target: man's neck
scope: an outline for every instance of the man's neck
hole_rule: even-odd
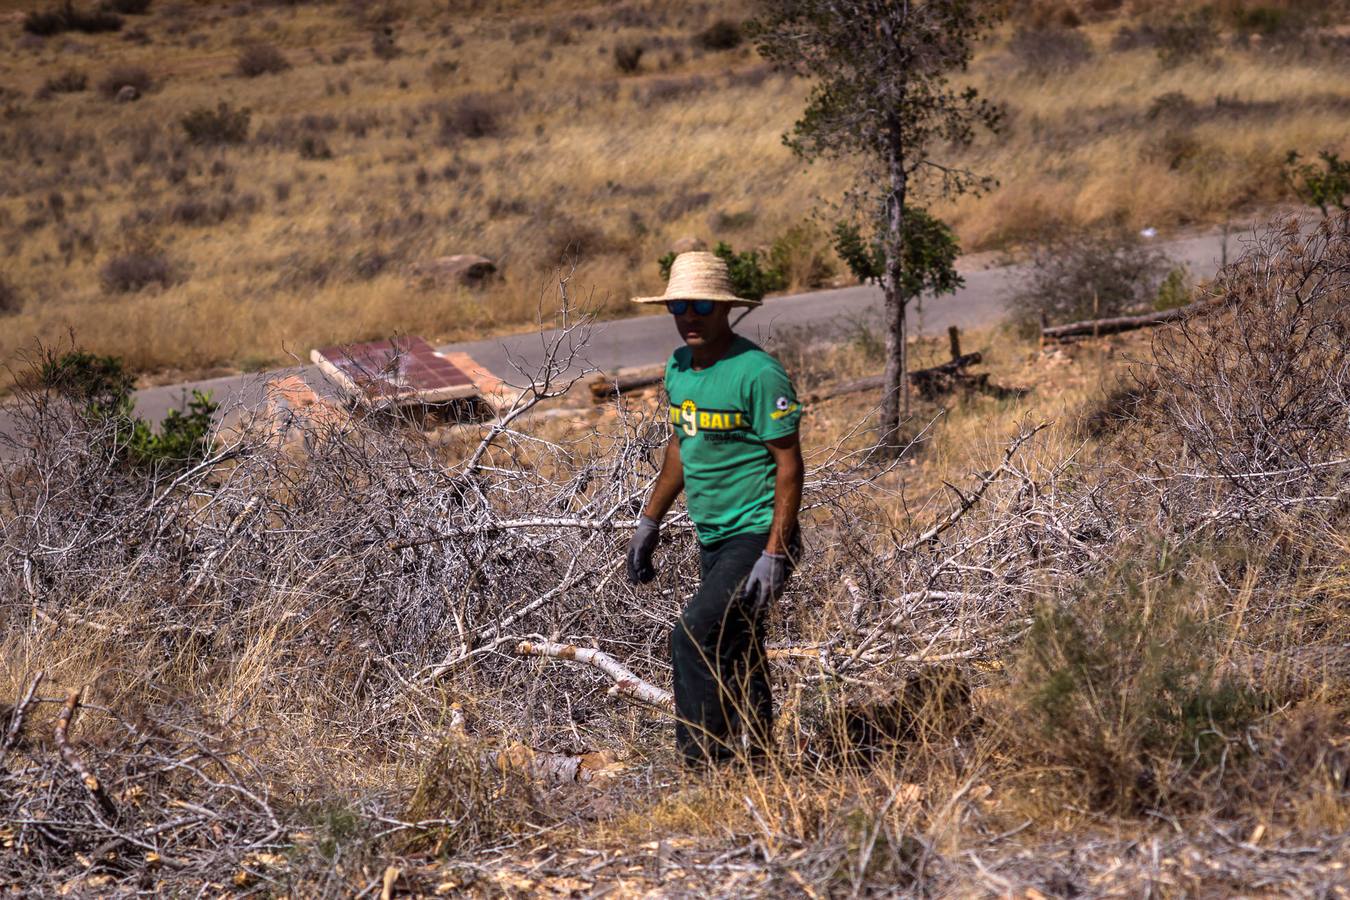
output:
[[[715,343],[707,344],[697,347],[691,348],[691,364],[694,369],[702,369],[710,367],[722,358],[729,349],[736,336],[734,332],[728,331],[724,337]]]

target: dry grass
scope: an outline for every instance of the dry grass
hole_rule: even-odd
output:
[[[89,349],[123,355],[138,369],[256,367],[317,345],[413,330],[440,341],[527,326],[544,273],[569,249],[582,255],[577,281],[593,285],[608,314],[627,315],[626,297],[659,287],[655,258],[687,233],[740,246],[767,245],[848,183],[841,167],[800,167],[778,140],[801,110],[806,87],[766,72],[749,47],[706,51],[697,36],[715,20],[745,12],[739,7],[645,5],[521,4],[470,16],[431,3],[399,3],[390,24],[397,53],[375,52],[376,7],[157,4],[132,22],[151,42],[75,34],[36,42],[10,23],[0,39],[9,51],[0,69],[10,87],[0,138],[15,164],[0,181],[0,234],[10,261],[6,275],[26,301],[0,334],[0,359],[73,330]],[[977,57],[970,79],[1012,112],[1008,134],[979,143],[965,162],[1002,180],[992,196],[943,205],[969,250],[1011,246],[1050,223],[1172,226],[1216,221],[1287,197],[1277,167],[1286,150],[1347,149],[1342,123],[1350,92],[1348,69],[1327,58],[1224,49],[1217,61],[1162,69],[1149,49],[1109,52],[1115,20],[1085,26],[1098,55],[1074,71],[1042,78],[1021,74],[1000,33]],[[116,297],[103,292],[97,273],[129,243],[155,243],[184,276],[175,284]],[[485,253],[503,262],[504,279],[482,290],[429,289],[412,283],[406,270],[420,260],[461,252]],[[116,104],[92,92],[34,97],[44,82],[77,64],[97,85],[113,67],[144,68],[155,86],[135,104]],[[222,101],[251,110],[251,140],[238,147],[189,147],[178,119]],[[249,79],[233,73],[242,49],[266,43],[284,53],[293,69]],[[186,224],[168,214],[189,198],[233,211],[217,222]],[[1196,105],[1192,115],[1149,117],[1155,98],[1177,90]],[[638,74],[621,74],[614,65],[615,47],[636,41],[647,46]],[[481,112],[465,117],[466,96]]]
[[[771,641],[804,650],[775,664],[779,753],[764,771],[680,772],[665,720],[609,695],[593,670],[510,655],[510,643],[537,634],[601,646],[659,685],[669,677],[663,639],[690,581],[691,540],[673,526],[660,552],[661,580],[637,590],[617,580],[623,533],[529,526],[387,553],[387,541],[422,536],[431,527],[637,508],[661,431],[643,412],[655,398],[524,421],[464,479],[479,433],[459,430],[435,447],[376,422],[315,434],[309,452],[248,442],[238,458],[174,486],[117,469],[74,412],[50,397],[31,433],[32,454],[6,461],[0,596],[0,699],[17,700],[38,668],[49,675],[40,698],[86,687],[74,740],[121,807],[121,829],[160,827],[190,801],[232,825],[224,835],[193,821],[154,846],[180,863],[160,871],[136,853],[81,858],[107,834],[42,736],[51,733],[55,704],[37,704],[0,773],[23,852],[0,861],[0,879],[92,890],[139,881],[172,893],[229,879],[315,896],[377,891],[389,865],[411,892],[667,891],[724,896],[914,892],[1111,896],[1149,883],[1190,893],[1243,892],[1263,883],[1300,896],[1341,885],[1350,805],[1350,671],[1342,645],[1350,583],[1346,562],[1344,341],[1350,244],[1343,232],[1331,249],[1286,231],[1267,246],[1290,246],[1223,280],[1224,308],[1177,329],[1044,352],[1003,332],[965,335],[1000,383],[1036,389],[1018,400],[958,396],[918,409],[927,437],[900,467],[812,467],[806,559],[774,616]],[[863,328],[825,347],[785,334],[778,349],[806,385],[874,370]],[[1052,422],[950,532],[915,544],[915,531],[954,509],[948,482],[967,492],[1027,420]],[[625,760],[589,785],[524,777],[509,764],[525,747],[553,753],[616,750]],[[876,400],[858,395],[813,406],[803,435],[816,463],[830,446],[865,446],[853,428]],[[204,742],[270,805],[283,830],[238,796],[162,765]],[[1338,415],[1305,415],[1306,433],[1262,428],[1261,405],[1290,395]],[[1252,462],[1278,471],[1234,471],[1231,447],[1205,437],[1226,412],[1245,423]],[[871,633],[879,652],[850,667],[845,657]],[[1215,353],[1245,334],[1259,346],[1254,354]],[[917,361],[941,359],[944,346],[921,342]],[[502,627],[507,613],[540,596],[546,601]],[[1165,393],[1148,387],[1155,366],[1169,373]],[[444,658],[457,660],[444,679],[425,677]],[[822,661],[818,646],[838,637],[845,643]],[[1119,401],[1122,383],[1139,395],[1133,407]],[[26,829],[32,819],[70,843]]]

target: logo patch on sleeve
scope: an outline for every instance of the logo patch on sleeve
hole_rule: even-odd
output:
[[[773,420],[779,420],[795,412],[800,409],[799,404],[787,396],[781,396],[776,399],[775,405],[776,409],[770,415]]]

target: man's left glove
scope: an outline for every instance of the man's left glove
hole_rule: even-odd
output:
[[[628,545],[626,555],[628,581],[635,584],[648,583],[656,577],[656,571],[652,562],[652,557],[658,541],[660,527],[658,522],[646,516],[642,516],[638,521],[636,530]]]
[[[775,554],[764,551],[754,565],[745,583],[744,592],[757,606],[778,599],[784,590],[789,572],[788,557],[784,554]]]

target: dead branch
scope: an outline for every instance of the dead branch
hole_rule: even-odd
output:
[[[107,795],[101,782],[79,756],[69,742],[68,731],[71,720],[80,702],[80,691],[72,688],[68,693],[54,731],[54,738],[63,761],[68,768],[75,774],[86,791],[109,820],[114,820],[117,816],[116,808]]]
[[[1042,340],[1066,341],[1081,337],[1089,337],[1119,333],[1151,327],[1188,318],[1194,315],[1212,310],[1221,302],[1219,298],[1207,298],[1182,307],[1139,315],[1080,321],[1057,326],[1045,327],[1041,329]]]
[[[533,642],[524,641],[517,646],[516,652],[521,655],[548,657],[581,663],[598,668],[615,683],[609,693],[654,707],[666,713],[673,713],[674,703],[672,694],[641,679],[611,656],[596,649],[580,648],[551,641]]]
[[[37,690],[45,676],[45,672],[39,670],[34,676],[25,695],[14,709],[4,740],[0,747],[0,762],[15,745],[19,737],[27,710],[33,700]]]
[[[937,537],[957,522],[976,505],[995,481],[1008,470],[1008,465],[1019,449],[1036,434],[1048,427],[1050,423],[1043,422],[1020,434],[1011,441],[1005,450],[1002,461],[998,467],[981,477],[979,485],[969,494],[960,494],[961,501],[958,507],[906,545],[902,552],[910,553]]]

